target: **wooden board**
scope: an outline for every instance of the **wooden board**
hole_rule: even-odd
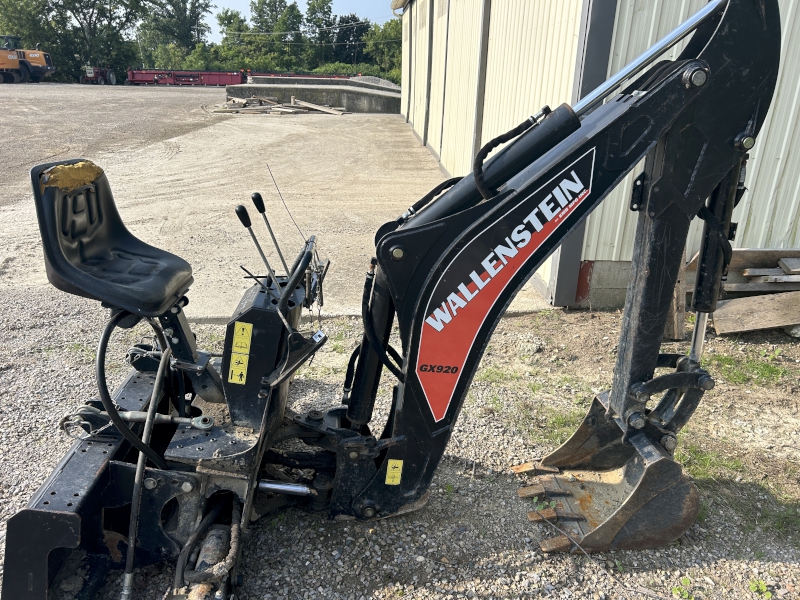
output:
[[[783,271],[788,274],[800,274],[800,258],[794,258],[782,257],[778,262]]]
[[[800,291],[719,301],[716,311],[713,315],[713,323],[717,334],[723,334],[791,326],[800,324]]]
[[[337,115],[341,115],[342,112],[331,108],[318,105],[300,100],[295,99],[295,104],[330,114]]]
[[[800,275],[790,275],[784,274],[781,269],[781,275],[773,275],[757,277],[750,279],[755,282],[766,283],[800,283]]]
[[[785,275],[784,271],[780,268],[750,268],[744,270],[742,274],[746,277],[775,276]]]
[[[731,263],[728,270],[742,270],[746,268],[774,268],[778,266],[778,261],[783,258],[796,258],[800,259],[800,249],[752,249],[734,248]],[[695,271],[697,267],[698,253],[696,253],[692,259],[687,265],[687,270],[691,271]]]
[[[723,291],[740,293],[747,292],[760,292],[771,293],[793,291],[800,290],[800,283],[773,283],[752,282],[748,283],[723,283]]]

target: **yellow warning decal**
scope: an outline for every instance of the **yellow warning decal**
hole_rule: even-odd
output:
[[[232,353],[231,357],[228,381],[232,383],[244,385],[246,383],[248,360],[249,362],[249,356],[245,354]]]
[[[388,462],[385,483],[387,485],[400,485],[403,466],[403,460],[389,459]]]
[[[234,331],[232,351],[236,353],[245,354],[249,355],[250,349],[253,325],[250,323],[236,321],[234,327]]]

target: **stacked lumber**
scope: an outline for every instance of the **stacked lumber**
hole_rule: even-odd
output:
[[[214,113],[241,114],[298,114],[319,113],[337,115],[349,114],[343,109],[319,105],[299,100],[293,97],[291,103],[279,103],[275,97],[251,96],[250,98],[244,99],[229,97],[225,104],[214,109]]]
[[[718,334],[737,333],[762,329],[783,328],[792,335],[800,331],[800,267],[800,249],[734,249],[726,280],[722,284],[727,296],[744,296],[720,301],[713,316],[714,328]],[[687,271],[695,271],[697,266],[697,254],[687,266]]]

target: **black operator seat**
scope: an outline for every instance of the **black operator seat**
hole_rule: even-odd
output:
[[[107,178],[102,169],[89,161],[78,159],[36,166],[30,171],[48,278],[55,287],[65,292],[98,300],[110,307],[122,309],[143,317],[155,317],[164,314],[184,295],[193,281],[191,266],[181,258],[143,242],[131,234],[123,223],[117,210]]]

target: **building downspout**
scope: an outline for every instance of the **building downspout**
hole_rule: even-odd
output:
[[[442,155],[444,136],[444,127],[446,110],[447,90],[447,78],[448,68],[449,46],[450,18],[451,4],[451,0],[447,0],[448,4],[447,13],[444,63],[442,91],[442,108],[440,136],[440,141],[437,155],[439,158],[440,166],[442,163]]]

